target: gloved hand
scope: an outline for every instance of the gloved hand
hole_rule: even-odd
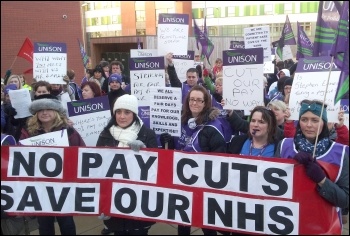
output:
[[[168,133],[162,133],[160,136],[160,141],[163,148],[165,148],[165,143],[168,143],[168,149],[174,149],[173,141],[173,137]]]
[[[316,183],[318,183],[322,181],[326,176],[325,172],[323,170],[319,164],[315,161],[311,162],[309,162],[309,163],[305,165],[307,176]]]
[[[17,114],[17,113],[16,109],[11,106],[9,106],[7,111],[9,116],[16,116]]]
[[[135,141],[131,141],[127,143],[132,150],[136,152],[137,152],[141,149],[139,148],[146,148],[146,146],[142,141],[138,140],[133,140]]]
[[[99,217],[98,215],[98,219],[103,220],[108,220],[112,217],[108,216],[105,216],[103,212]]]
[[[209,76],[209,70],[208,69],[204,69],[203,72],[203,77],[205,77]]]
[[[313,159],[312,154],[305,152],[301,151],[295,155],[293,159],[297,161],[298,163],[306,165],[307,164],[310,162],[313,162]]]

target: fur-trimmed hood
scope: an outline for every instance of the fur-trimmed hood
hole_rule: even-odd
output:
[[[214,107],[213,107],[209,109],[206,114],[206,119],[204,120],[209,121],[210,121],[214,120],[218,118],[220,114],[220,110],[218,108]]]

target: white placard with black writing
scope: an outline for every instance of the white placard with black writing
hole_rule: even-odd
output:
[[[159,14],[158,29],[157,33],[158,39],[157,38],[158,48],[157,46],[158,51],[158,55],[165,55],[171,51],[174,55],[187,55],[188,41],[189,18],[189,14]]]
[[[334,63],[333,68],[329,78],[329,82],[327,87],[328,76],[331,64],[330,61],[331,57],[315,57],[311,58],[301,58],[298,63],[292,86],[289,103],[291,115],[290,120],[299,120],[300,102],[305,99],[310,100],[316,100],[323,102],[326,95],[325,103],[327,106],[327,112],[328,122],[334,122],[338,123],[338,114],[340,107],[340,103],[335,105],[334,102],[335,95],[339,80],[340,74],[341,73]]]
[[[264,84],[263,79],[263,48],[253,48],[251,49],[242,49],[223,51],[223,97],[225,100],[225,104],[224,109],[244,110],[244,114],[248,115],[255,106],[264,105],[263,88]]]
[[[61,130],[47,133],[35,136],[25,139],[19,141],[21,145],[40,146],[69,146],[67,131],[67,129],[63,129]]]
[[[187,51],[189,52],[185,55],[173,55],[173,59],[172,60],[178,77],[181,82],[185,82],[187,80],[186,73],[189,68],[193,68],[194,60],[194,51]]]
[[[244,35],[245,49],[252,48],[258,48],[262,47],[264,51],[264,61],[270,61],[271,53],[270,34],[270,30],[269,26],[260,26],[258,27],[244,28]]]
[[[151,98],[150,103],[150,128],[154,130],[156,134],[168,133],[176,137],[180,137],[181,131],[181,111],[182,107],[181,98],[181,88],[176,88],[164,87],[162,88],[151,88],[150,93]]]

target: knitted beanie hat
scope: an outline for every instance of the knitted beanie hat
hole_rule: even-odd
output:
[[[115,114],[116,110],[119,109],[124,109],[129,110],[138,115],[138,102],[137,98],[133,95],[126,94],[118,98],[117,99],[114,104],[113,109],[113,114]]]
[[[118,82],[118,83],[122,84],[122,76],[118,74],[115,73],[111,75],[110,76],[108,80],[108,84],[109,84],[114,81]]]
[[[38,111],[46,109],[50,110],[54,110],[60,113],[64,114],[65,112],[65,110],[62,105],[60,101],[56,97],[51,94],[42,94],[44,95],[37,96],[33,102],[31,104],[29,108],[29,110],[33,115],[37,113]]]

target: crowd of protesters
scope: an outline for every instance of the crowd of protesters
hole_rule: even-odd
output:
[[[225,110],[222,88],[223,74],[223,62],[221,58],[217,58],[212,69],[204,67],[203,63],[195,62],[193,67],[186,71],[186,81],[180,82],[172,60],[172,53],[165,55],[166,63],[166,86],[181,88],[183,108],[181,118],[181,131],[183,135],[179,139],[167,133],[160,134],[160,146],[154,131],[145,126],[138,114],[138,102],[136,97],[130,94],[130,77],[125,76],[123,63],[116,61],[108,62],[102,61],[92,70],[88,68],[80,86],[75,81],[75,72],[69,69],[63,79],[66,84],[50,84],[44,81],[34,81],[29,87],[25,82],[24,76],[12,74],[1,85],[1,127],[2,137],[13,136],[16,142],[26,138],[63,129],[68,129],[69,146],[86,146],[67,115],[67,102],[93,98],[101,96],[108,96],[110,106],[111,118],[108,124],[101,133],[96,146],[121,147],[129,147],[136,152],[144,147],[159,147],[190,152],[228,153],[270,158],[274,157],[293,158],[304,166],[307,176],[314,182],[321,197],[331,204],[342,209],[342,216],[348,215],[349,189],[349,160],[348,153],[349,133],[344,123],[344,111],[339,112],[338,123],[329,123],[326,109],[321,112],[323,104],[315,100],[302,100],[298,121],[291,120],[288,105],[296,65],[293,61],[275,62],[275,72],[271,74],[261,74],[261,78],[264,82],[264,106],[256,106],[247,117],[239,110]],[[108,216],[103,214],[99,218],[104,220],[105,227],[100,234],[133,235],[146,235],[154,223]],[[29,89],[33,100],[29,110],[33,116],[19,119],[14,118],[18,112],[10,105],[9,90]],[[73,217],[56,217],[58,223],[62,234],[77,234]],[[39,234],[55,234],[53,225],[55,217],[38,216]],[[340,166],[337,180],[329,179],[319,162],[323,161],[336,160],[331,163]],[[178,235],[189,235],[191,227],[178,225]],[[218,231],[202,228],[204,235],[215,235]],[[340,221],[345,221],[346,217],[340,217]],[[219,231],[224,235],[231,232]],[[317,134],[319,124],[321,128]],[[315,148],[315,157],[312,155]]]

